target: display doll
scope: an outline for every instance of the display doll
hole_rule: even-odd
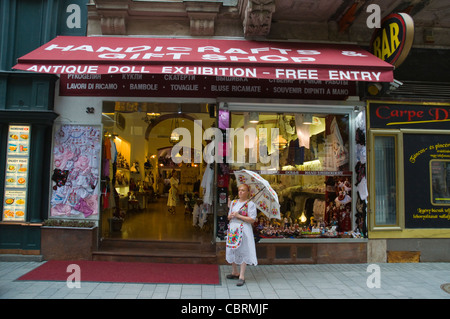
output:
[[[346,204],[350,202],[351,202],[351,198],[346,191],[342,190],[340,191],[338,196],[335,200],[336,204],[338,207]]]
[[[289,228],[292,223],[291,213],[292,212],[288,211],[285,216],[283,220],[284,222],[284,226]]]

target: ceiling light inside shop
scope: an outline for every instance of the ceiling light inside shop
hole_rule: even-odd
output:
[[[313,118],[311,114],[304,114],[303,117],[303,124],[311,125],[313,123],[313,119],[311,118]]]
[[[178,133],[174,132],[173,131],[170,137],[170,142],[173,144],[175,144],[179,142],[180,140],[180,135]]]
[[[172,121],[171,128],[172,132],[169,139],[170,143],[175,144],[179,142],[180,140],[180,134],[179,134],[175,131],[179,126],[179,124],[178,119],[172,119]]]
[[[254,123],[255,124],[259,122],[259,116],[258,112],[250,112],[249,115],[249,121],[250,123]]]

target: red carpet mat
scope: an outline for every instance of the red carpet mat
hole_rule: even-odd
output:
[[[156,283],[179,284],[209,284],[214,285],[220,283],[219,269],[218,265],[204,264],[177,264],[155,263],[123,262],[91,261],[49,261],[17,279],[24,281],[68,281],[72,281],[75,276],[74,267],[68,265],[78,265],[79,269],[80,281],[89,282],[109,282],[132,283]]]

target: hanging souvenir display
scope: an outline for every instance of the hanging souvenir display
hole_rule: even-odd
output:
[[[98,218],[98,182],[100,165],[99,161],[101,145],[101,134],[100,127],[75,125],[63,125],[55,131],[53,154],[52,176],[51,217],[78,218]]]

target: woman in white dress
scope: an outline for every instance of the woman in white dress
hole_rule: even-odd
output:
[[[238,189],[239,199],[231,202],[228,217],[229,223],[227,235],[226,252],[226,261],[232,264],[232,273],[227,275],[227,279],[239,279],[236,286],[242,286],[245,282],[245,275],[246,265],[257,265],[256,251],[252,226],[257,217],[256,205],[251,201],[248,200],[250,191],[249,186],[245,184],[241,184]],[[240,264],[240,270],[239,272],[237,265]]]
[[[178,186],[179,182],[177,178],[177,172],[173,171],[170,181],[171,188],[169,190],[167,205],[168,206],[168,210],[171,214],[175,214],[176,211],[175,208],[177,204],[178,200]]]

